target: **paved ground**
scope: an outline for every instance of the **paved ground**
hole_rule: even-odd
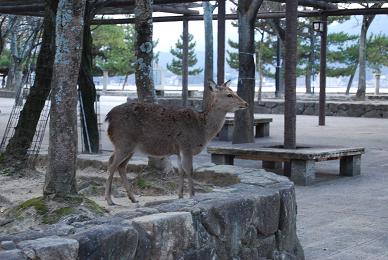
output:
[[[317,163],[318,179],[314,186],[304,187],[296,186],[298,209],[298,234],[305,251],[306,259],[374,259],[388,259],[388,175],[388,119],[383,119],[327,117],[326,126],[318,126],[318,118],[313,116],[297,116],[297,144],[323,144],[366,147],[366,153],[362,158],[362,175],[355,177],[338,177],[339,161]],[[263,117],[272,117],[271,136],[267,138],[255,139],[258,145],[270,142],[282,142],[283,134],[283,115],[263,115]],[[0,135],[3,133],[12,104],[12,100],[0,98]],[[103,116],[114,105],[125,102],[124,97],[102,97],[103,104],[100,109]],[[210,162],[210,158],[205,151],[195,158],[195,162],[200,164]],[[250,167],[260,167],[259,163],[252,161],[237,160],[235,164]],[[103,132],[102,149],[109,150],[113,149]],[[47,149],[47,135],[45,136],[43,149]]]

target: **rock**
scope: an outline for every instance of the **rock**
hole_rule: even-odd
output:
[[[170,212],[168,213],[162,213],[145,216],[133,219],[133,224],[137,230],[143,230],[150,238],[151,245],[149,259],[178,259],[182,257],[186,251],[195,248],[195,232],[192,217],[189,212]],[[148,249],[140,244],[139,247],[140,250],[146,250]]]
[[[78,259],[134,259],[138,242],[138,234],[136,230],[130,227],[104,224],[106,225],[97,226],[75,234],[70,238],[76,239],[79,244]]]
[[[16,249],[14,250],[0,251],[0,260],[27,260],[27,256],[25,256],[21,250]]]
[[[63,238],[56,236],[52,236],[50,237],[46,237],[33,240],[29,240],[18,242],[17,246],[21,251],[31,259],[60,260],[66,260],[77,259],[78,251],[78,242],[73,239]]]
[[[12,241],[2,241],[0,244],[0,249],[5,250],[11,250],[16,249],[16,244]]]

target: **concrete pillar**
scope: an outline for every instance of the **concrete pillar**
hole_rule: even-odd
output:
[[[107,90],[108,84],[109,86],[109,78],[108,71],[104,70],[103,71],[103,89],[104,91]]]
[[[300,185],[304,186],[311,185],[315,179],[315,161],[311,160],[291,160],[290,164],[290,168],[291,174],[290,178],[296,185]]]
[[[353,176],[360,175],[361,173],[361,155],[355,155],[357,156],[352,156],[342,157],[340,160],[340,176]]]
[[[381,74],[378,72],[377,71],[374,75],[376,80],[375,93],[375,95],[379,95],[380,84],[380,80]]]

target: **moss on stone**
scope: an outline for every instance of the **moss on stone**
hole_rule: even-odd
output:
[[[77,211],[73,208],[69,207],[63,207],[65,208],[60,208],[56,210],[55,210],[49,214],[44,215],[42,221],[45,224],[53,224],[58,222],[62,217],[75,213]]]
[[[56,198],[51,200],[43,197],[39,197],[27,200],[19,205],[14,211],[14,215],[18,218],[22,218],[26,217],[23,215],[24,211],[30,208],[34,208],[37,213],[43,224],[52,224],[56,223],[63,217],[68,215],[80,213],[80,211],[85,212],[85,208],[93,214],[98,215],[104,215],[107,211],[102,207],[93,201],[85,197],[75,195],[77,196],[71,196],[64,198]]]
[[[31,207],[35,207],[34,208],[39,215],[43,216],[47,214],[48,214],[49,211],[45,201],[44,197],[36,197],[38,198],[33,198],[24,202],[18,206],[16,214],[19,215],[25,210]]]
[[[96,213],[103,215],[108,211],[106,209],[100,206],[95,202],[94,201],[89,199],[85,197],[84,196],[84,201],[83,201],[85,206]]]

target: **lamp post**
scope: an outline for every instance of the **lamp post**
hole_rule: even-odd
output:
[[[327,16],[322,16],[320,21],[317,21],[313,22],[313,29],[320,34],[321,38],[320,59],[320,84],[319,105],[319,125],[323,126],[324,124],[325,126],[325,114],[326,92],[326,63],[327,41]]]

